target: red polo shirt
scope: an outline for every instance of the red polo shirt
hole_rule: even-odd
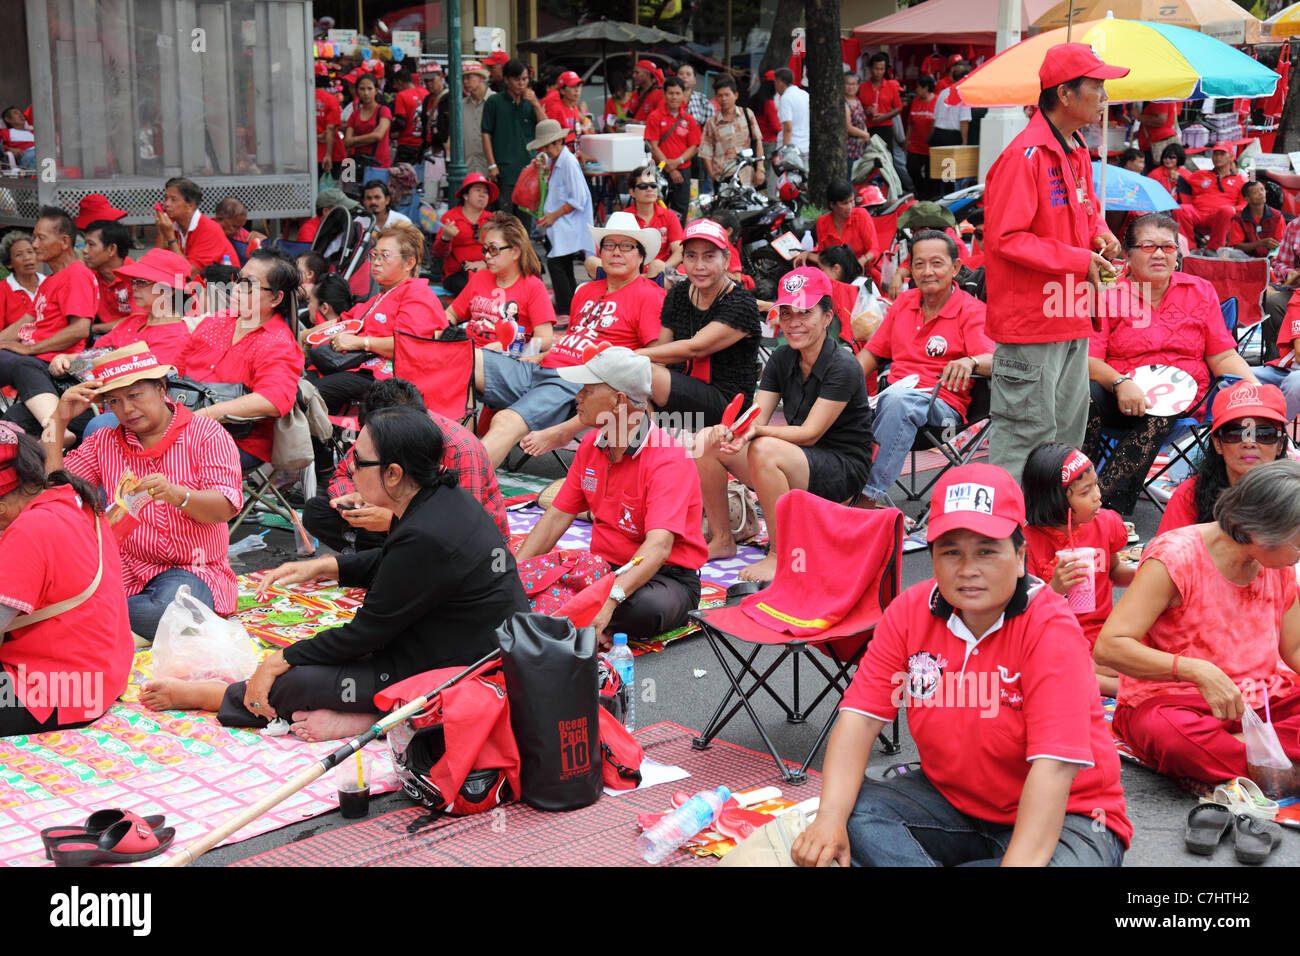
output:
[[[1039,583],[1022,612],[1002,619],[990,633],[976,640],[957,614],[945,608],[933,578],[909,588],[887,608],[839,707],[885,721],[894,719],[900,702],[906,702],[908,730],[916,744],[928,779],[956,809],[975,818],[999,824],[1013,825],[1033,758],[1052,758],[1081,767],[1070,788],[1066,810],[1099,819],[1128,846],[1133,830],[1126,816],[1116,749],[1104,720],[1092,662],[1075,617],[1061,596]]]
[[[916,388],[925,391],[933,389],[947,363],[963,357],[990,354],[997,348],[985,332],[986,308],[984,303],[962,290],[954,288],[945,304],[931,322],[925,323],[921,305],[922,294],[918,288],[902,292],[867,343],[867,350],[880,359],[890,361],[889,380],[891,385],[909,375],[916,374],[919,378]],[[945,388],[937,396],[964,417],[970,402],[970,393],[957,393]]]
[[[398,330],[425,338],[432,338],[449,325],[441,302],[433,293],[426,279],[407,278],[387,292],[382,292],[344,312],[341,319],[362,319],[362,329],[357,335],[376,338],[393,337]],[[351,371],[363,369],[371,371],[376,379],[391,378],[391,361],[377,356]]]
[[[239,317],[237,312],[229,311],[210,316],[202,321],[191,335],[189,344],[177,364],[179,373],[199,381],[219,383],[242,383],[272,403],[280,415],[286,414],[297,397],[297,385],[303,370],[303,354],[285,322],[277,316],[245,335],[233,347],[231,342]],[[237,447],[266,462],[271,456],[274,421],[268,419],[255,423],[248,437],[236,440]]]
[[[0,285],[0,328],[6,327],[17,322],[25,316],[35,314],[35,294],[29,294],[25,288],[18,283],[15,277],[11,272]],[[37,272],[38,293],[40,285],[47,277]]]
[[[665,563],[697,571],[704,564],[708,553],[702,530],[702,501],[697,472],[689,451],[672,436],[652,425],[639,445],[612,464],[603,449],[595,445],[602,433],[594,430],[583,439],[554,505],[564,512],[575,515],[590,509],[592,516],[591,551],[619,567],[632,559],[643,543],[649,530],[665,530],[673,533],[673,545]]]
[[[137,313],[122,320],[110,331],[96,340],[96,347],[114,349],[125,347],[139,341],[145,341],[160,364],[174,365],[178,362],[188,346],[191,331],[185,320],[153,325],[148,324],[149,315],[143,313]]]
[[[874,118],[870,115],[872,108],[878,113],[883,114],[895,109],[902,109],[901,97],[897,82],[886,78],[879,89],[868,79],[861,83],[858,98],[864,109],[868,111],[868,118],[869,128],[879,128],[892,122],[892,120],[885,123],[873,122]]]
[[[690,147],[699,145],[701,138],[701,131],[699,126],[686,110],[684,103],[675,114],[671,114],[662,106],[652,112],[647,119],[645,124],[644,139],[648,142],[658,145],[664,156],[670,159],[677,159]]]
[[[102,557],[102,575],[98,587],[84,603],[50,619],[12,630],[0,648],[0,662],[23,694],[21,699],[34,718],[43,721],[57,708],[60,723],[96,719],[126,690],[134,653],[117,544],[105,517],[99,516],[102,544],[100,548],[90,514],[70,485],[60,485],[42,491],[0,535],[0,602],[25,614],[77,596],[93,581]],[[75,676],[77,687],[68,679]]]
[[[825,213],[818,218],[815,225],[816,251],[820,252],[832,246],[844,244],[849,245],[855,257],[860,257],[868,252],[874,252],[878,259],[881,251],[877,233],[873,219],[864,208],[855,207],[851,212],[842,232],[836,232],[833,213]]]
[[[661,327],[660,316],[665,295],[664,289],[644,276],[638,276],[631,283],[614,292],[608,292],[607,278],[586,283],[575,292],[571,308],[569,328],[545,355],[541,364],[542,368],[557,368],[583,364],[586,348],[605,341],[635,350],[657,342]]]
[[[1178,197],[1189,199],[1192,205],[1200,212],[1212,212],[1225,205],[1236,207],[1242,205],[1241,190],[1246,181],[1243,175],[1235,172],[1221,178],[1212,170],[1195,170],[1185,169],[1178,185]]]
[[[331,151],[331,158],[342,158],[334,156],[334,146],[338,146],[338,152],[342,152],[340,132],[341,126],[341,110],[338,99],[334,94],[322,89],[316,89],[315,94],[316,105],[315,109],[316,133],[318,137],[324,134],[331,124],[335,127],[335,141],[331,143],[317,141],[316,155],[318,164],[325,159],[327,149]]]
[[[191,264],[196,274],[200,274],[206,266],[221,263],[224,256],[228,256],[230,264],[237,267],[240,260],[220,226],[214,221],[201,213],[196,212],[196,220],[192,229],[182,236],[178,227],[177,234],[181,241],[181,252]]]
[[[38,288],[34,303],[35,320],[20,328],[20,341],[26,344],[38,343],[65,329],[72,318],[95,318],[99,305],[99,282],[93,271],[79,261],[75,261],[47,278]],[[62,350],[67,353],[81,352],[85,346],[84,339]],[[58,352],[48,352],[36,356],[47,363]]]
[[[107,283],[97,274],[99,286],[99,302],[95,320],[102,323],[117,323],[131,314],[136,308],[129,278],[115,274],[112,282]],[[129,257],[124,257],[123,265],[131,265],[134,261]]]
[[[680,220],[676,214],[662,204],[656,203],[653,215],[647,220],[641,218],[636,209],[636,202],[624,210],[633,214],[641,228],[653,228],[659,232],[661,238],[660,249],[656,256],[657,261],[666,261],[672,253],[670,243],[681,240],[684,231]]]
[[[561,127],[576,134],[582,130],[583,122],[583,116],[581,105],[569,106],[557,95],[557,99],[544,103],[545,114],[560,123]]]

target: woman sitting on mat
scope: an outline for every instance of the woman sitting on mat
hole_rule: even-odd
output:
[[[1254,468],[1285,457],[1288,440],[1286,430],[1285,398],[1276,386],[1240,382],[1217,393],[1212,406],[1213,428],[1196,473],[1179,484],[1167,504],[1158,529],[1159,534],[1193,524],[1202,524],[1214,521],[1214,508],[1221,494]]]
[[[791,847],[797,865],[918,866],[992,865],[1119,866],[1133,833],[1126,815],[1117,754],[1104,718],[1092,666],[1076,619],[1062,597],[1025,572],[1025,497],[1005,469],[978,463],[952,468],[935,483],[928,529],[934,578],[911,587],[889,605],[841,702],[839,718],[829,740],[818,817]],[[907,704],[907,722],[923,767],[887,780],[863,779],[873,744],[886,723],[897,715],[900,701]]]
[[[850,351],[827,333],[833,314],[829,279],[816,267],[792,270],[779,282],[780,325],[788,344],[777,349],[767,363],[753,403],[761,409],[753,423],[740,435],[718,424],[699,433],[695,448],[705,514],[713,534],[708,559],[733,556],[737,548],[728,530],[727,471],[757,492],[764,515],[775,515],[776,499],[794,487],[839,503],[857,495],[869,473],[871,463],[872,419],[863,372]],[[769,556],[739,572],[742,580],[771,581],[775,573],[777,546],[774,521],[768,520]],[[769,425],[779,400],[787,425]]]
[[[80,726],[99,717],[126,690],[134,652],[118,554],[110,527],[98,508],[99,493],[83,479],[59,470],[46,473],[44,449],[36,439],[0,422],[0,636],[0,699],[11,703],[0,708],[0,737]]]
[[[188,586],[192,595],[220,616],[236,611],[237,583],[227,557],[229,543],[228,523],[237,513],[243,501],[238,449],[228,432],[212,419],[198,416],[168,400],[166,378],[175,369],[162,364],[143,342],[107,354],[92,369],[93,380],[67,389],[53,414],[56,433],[95,401],[122,424],[98,430],[65,457],[60,444],[46,439],[47,466],[52,470],[62,468],[107,491],[111,500],[120,488],[127,496],[147,491],[151,498],[135,518],[124,518],[116,525],[132,632],[152,642],[161,618],[180,586]]]
[[[267,573],[260,583],[259,598],[271,588],[330,578],[368,591],[352,621],[296,643],[267,657],[247,682],[232,683],[168,679],[147,681],[140,699],[150,709],[197,709],[215,711],[226,726],[256,727],[277,716],[292,722],[292,732],[307,741],[353,737],[375,722],[374,694],[388,685],[433,668],[469,665],[497,646],[495,630],[503,620],[530,607],[520,583],[514,558],[502,547],[501,534],[491,518],[442,465],[443,435],[426,414],[409,406],[381,409],[370,416],[356,443],[353,476],[363,500],[394,512],[391,530],[381,549],[285,564]]]
[[[1300,463],[1283,459],[1252,470],[1220,496],[1214,510],[1215,522],[1180,528],[1159,536],[1146,548],[1135,578],[1103,627],[1094,650],[1097,661],[1121,673],[1113,726],[1144,762],[1165,774],[1212,783],[1248,774],[1241,720],[1247,705],[1262,716],[1268,711],[1282,746],[1293,761],[1300,760],[1300,677],[1300,618],[1295,565],[1300,553]]]

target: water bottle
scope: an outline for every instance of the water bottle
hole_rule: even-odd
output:
[[[608,660],[619,676],[622,685],[621,692],[624,705],[624,724],[629,733],[635,729],[634,709],[635,697],[634,656],[628,646],[628,636],[624,633],[615,633],[614,638],[614,646],[608,655]]]
[[[665,859],[669,853],[685,844],[689,839],[712,824],[723,806],[731,795],[727,787],[721,786],[713,791],[701,791],[679,808],[663,818],[639,837],[637,843],[637,851],[647,863],[656,864]]]
[[[526,345],[521,329],[516,335],[509,348],[509,353],[513,356],[517,358],[521,357],[525,351]]]
[[[232,264],[230,258],[228,254],[222,256],[222,264],[226,266],[231,266]]]

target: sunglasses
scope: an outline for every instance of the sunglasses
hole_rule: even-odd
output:
[[[642,182],[631,185],[631,189],[636,190],[658,190],[658,184],[654,182]]]
[[[1175,243],[1163,243],[1145,242],[1130,248],[1137,249],[1148,255],[1153,254],[1157,249],[1167,255],[1174,255],[1178,250],[1178,245]]]
[[[514,248],[512,245],[485,245],[481,247],[481,252],[485,259],[494,258],[503,252],[504,250]]]
[[[1276,443],[1284,433],[1281,427],[1272,424],[1258,425],[1231,424],[1222,427],[1213,433],[1221,442],[1228,444],[1237,444],[1246,441],[1264,445]]]

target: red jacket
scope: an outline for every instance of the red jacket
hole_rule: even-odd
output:
[[[1068,159],[1040,111],[996,160],[987,174],[985,193],[985,234],[988,334],[997,343],[1046,343],[1088,338],[1093,330],[1085,284],[1096,237],[1108,234],[1092,182],[1091,158],[1077,135]],[[1079,201],[1076,189],[1083,188],[1084,202]]]

